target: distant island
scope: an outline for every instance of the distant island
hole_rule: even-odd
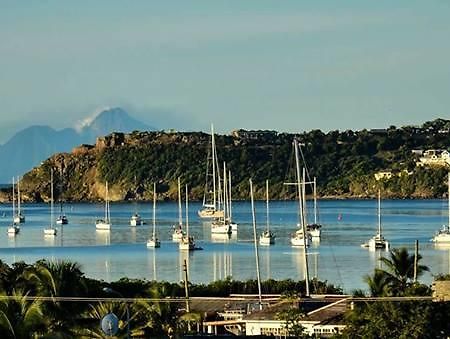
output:
[[[281,133],[274,131],[255,131],[237,130],[228,135],[216,135],[217,152],[220,163],[226,162],[232,174],[232,199],[248,199],[249,191],[248,179],[252,178],[256,188],[256,198],[264,199],[264,183],[267,178],[270,182],[270,195],[272,199],[292,199],[296,194],[285,182],[294,180],[292,140],[296,137],[302,144],[302,152],[310,178],[317,177],[318,195],[322,198],[373,198],[380,188],[384,198],[441,198],[447,194],[446,178],[450,163],[448,149],[450,145],[450,120],[438,119],[419,126],[411,126],[355,131],[331,131],[327,133],[317,130],[297,134]],[[201,132],[152,131],[135,133],[113,133],[97,139],[95,145],[82,145],[73,149],[71,153],[61,153],[53,155],[39,166],[24,175],[21,184],[24,201],[48,201],[50,193],[50,169],[54,168],[56,196],[67,201],[92,201],[103,199],[105,181],[109,182],[111,199],[116,201],[129,200],[150,200],[152,183],[156,181],[159,199],[176,200],[176,179],[181,176],[183,184],[189,184],[191,199],[202,200],[204,191],[206,163],[211,135]],[[12,190],[3,188],[0,193],[1,201],[10,201]]]

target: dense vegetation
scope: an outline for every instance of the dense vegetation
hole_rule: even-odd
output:
[[[129,326],[132,337],[146,338],[153,337],[167,337],[168,333],[179,334],[188,332],[186,325],[187,317],[183,309],[185,292],[183,284],[142,280],[132,280],[125,278],[110,284],[85,277],[78,264],[65,261],[51,262],[43,260],[31,265],[19,262],[9,266],[0,261],[0,338],[32,338],[36,337],[53,338],[93,337],[100,338],[104,337],[99,326],[100,318],[113,311],[119,318],[119,337],[124,337]],[[228,296],[232,293],[243,293],[256,294],[258,290],[256,280],[238,281],[228,279],[207,284],[189,285],[190,296]],[[277,294],[286,292],[302,294],[305,289],[305,282],[288,280],[279,281],[269,280],[262,283],[263,293]],[[122,302],[97,301],[94,299],[74,302],[72,297],[85,298],[110,298],[119,296],[130,298],[150,298],[159,299],[154,301],[136,300],[128,304],[130,317],[129,323],[127,323],[126,304]],[[342,293],[340,289],[324,282],[315,280],[312,285],[312,290],[316,293]],[[168,297],[181,297],[179,304],[163,300]],[[203,315],[195,313],[193,308],[191,317],[200,319]],[[61,301],[54,298],[71,296],[70,300]]]
[[[439,119],[417,127],[408,126],[400,128],[392,126],[385,130],[339,131],[324,132],[317,130],[294,135],[269,131],[239,131],[230,135],[217,135],[216,139],[219,161],[224,161],[232,172],[233,198],[248,199],[248,178],[252,178],[257,190],[256,197],[263,198],[265,180],[270,179],[270,197],[279,199],[292,198],[295,194],[283,183],[294,179],[294,162],[292,144],[294,136],[303,144],[302,151],[310,176],[317,176],[319,195],[331,197],[373,197],[380,187],[384,197],[401,198],[419,198],[442,197],[446,190],[446,167],[430,168],[415,166],[419,156],[412,150],[447,149],[450,145],[450,121]],[[128,135],[115,133],[99,140],[94,148],[78,153],[56,155],[23,177],[23,187],[26,192],[25,196],[32,200],[47,199],[49,195],[49,173],[51,167],[55,168],[57,188],[61,182],[64,187],[64,198],[70,200],[85,200],[102,198],[102,184],[107,180],[111,187],[112,199],[150,199],[152,182],[157,182],[160,197],[172,199],[176,197],[176,180],[179,175],[184,184],[189,184],[192,199],[202,199],[204,189],[206,161],[209,148],[210,136],[204,133],[135,132]],[[394,174],[392,178],[376,181],[373,174],[382,170],[389,170]]]
[[[446,318],[450,312],[450,304],[443,302],[416,300],[395,301],[387,299],[378,301],[357,301],[353,310],[349,311],[346,317],[346,328],[340,338],[446,338],[450,335],[450,324]],[[372,297],[410,297],[431,296],[431,291],[429,287],[414,281],[414,255],[410,255],[407,250],[403,249],[395,249],[390,252],[390,258],[380,258],[386,269],[375,269],[373,275],[365,277]],[[428,267],[418,264],[417,274],[418,278]],[[362,291],[356,291],[354,296],[359,297],[365,296]],[[421,258],[419,254],[418,258],[419,262]]]

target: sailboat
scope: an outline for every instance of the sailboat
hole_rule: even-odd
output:
[[[181,239],[179,243],[179,250],[188,251],[194,250],[195,248],[195,242],[193,237],[189,235],[189,228],[188,207],[188,186],[186,185],[185,193],[186,195],[186,233]]]
[[[220,177],[218,169],[219,168],[218,164],[213,125],[211,125],[211,166],[212,170],[210,174],[209,169],[209,165],[210,161],[209,152],[207,157],[206,176],[205,188],[203,200],[202,209],[197,212],[200,218],[224,218],[224,212],[220,206]],[[212,180],[210,184],[210,176]],[[217,183],[219,187],[215,187]],[[209,186],[212,184],[212,187]]]
[[[382,234],[381,221],[381,194],[379,189],[378,194],[378,227],[377,234],[371,238],[368,242],[361,245],[361,246],[365,248],[369,248],[369,250],[381,249],[385,249],[388,250],[389,248],[389,244]]]
[[[441,229],[437,232],[436,233],[432,239],[433,242],[438,243],[450,243],[450,173],[448,173],[448,219],[448,224],[447,225],[443,225]]]
[[[298,145],[298,141],[294,138],[294,145],[296,165],[296,173],[297,181],[296,185],[297,187],[299,208],[298,209],[299,224],[299,229],[295,233],[291,235],[290,241],[292,246],[306,247],[309,246],[309,237],[306,231],[305,208],[306,203],[305,198],[305,169],[303,169],[303,177],[301,181],[300,174],[300,169]]]
[[[8,228],[8,235],[10,236],[14,236],[19,233],[20,229],[19,225],[15,223],[14,218],[15,220],[15,180],[13,176],[12,183],[13,187],[12,188],[12,192],[13,210],[13,219],[12,226],[11,224]]]
[[[59,192],[60,192],[59,203],[60,201],[60,213],[57,219],[56,220],[56,224],[59,225],[64,225],[68,224],[68,219],[66,215],[64,214],[63,209],[63,205],[62,194],[63,190],[62,185],[62,168],[61,170],[61,180]]]
[[[181,186],[180,179],[178,176],[178,215],[179,219],[178,221],[178,225],[173,225],[172,230],[172,240],[176,242],[180,242],[183,237],[185,233],[184,232],[182,226],[182,216],[181,195]]]
[[[140,215],[137,213],[136,200],[136,198],[134,203],[135,205],[135,211],[133,215],[131,216],[130,221],[130,226],[138,226],[143,224],[143,220],[142,220]],[[136,185],[136,175],[135,177],[135,187]]]
[[[111,229],[110,214],[109,198],[108,193],[108,182],[106,182],[105,185],[105,215],[104,219],[100,219],[96,220],[96,229],[99,230],[105,230],[109,231]]]
[[[143,223],[141,218],[139,214],[137,213],[135,213],[131,216],[130,221],[130,226],[135,226],[142,225],[142,223]]]
[[[152,235],[150,239],[148,239],[147,243],[147,247],[154,248],[159,248],[160,246],[160,240],[157,238],[156,233],[156,183],[154,183],[153,186],[153,226]]]
[[[271,245],[275,244],[275,237],[274,232],[270,231],[269,212],[269,182],[270,181],[266,180],[266,228],[260,236],[259,240],[259,244],[262,245]]]
[[[50,210],[50,226],[44,229],[44,235],[47,236],[56,236],[57,232],[57,231],[53,224],[54,220],[54,198],[53,179],[53,169],[51,169],[51,183],[50,181],[51,191]]]
[[[224,179],[223,202],[224,200],[223,209],[223,217],[217,218],[211,223],[211,233],[220,234],[231,234],[231,226],[229,222],[228,209],[229,203],[227,191],[228,191],[227,184],[226,166],[224,162]]]
[[[13,220],[15,224],[25,223],[25,216],[22,214],[21,209],[21,204],[20,185],[20,179],[18,176],[17,181],[17,192],[18,196],[17,205],[17,212],[15,215]]]
[[[309,235],[311,235],[312,239],[320,239],[321,235],[321,231],[322,225],[318,223],[317,212],[317,196],[316,181],[316,177],[314,177],[313,184],[314,207],[314,223],[310,224],[308,224],[306,228]]]

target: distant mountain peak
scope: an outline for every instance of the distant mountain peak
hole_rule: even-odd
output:
[[[127,114],[122,108],[118,107],[115,107],[106,106],[95,109],[89,116],[77,122],[74,128],[78,133],[81,133],[83,129],[87,128],[101,115],[106,115],[110,113],[108,112],[113,112],[113,113],[117,111],[124,112],[122,113]]]

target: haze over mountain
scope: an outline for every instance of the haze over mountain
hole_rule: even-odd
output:
[[[48,126],[33,125],[18,132],[4,144],[0,146],[0,159],[4,159],[0,164],[0,183],[7,183],[11,182],[13,176],[21,175],[38,165],[54,153],[65,152],[71,151],[72,148],[78,145],[86,143],[94,143],[96,138],[110,133],[115,131],[126,132],[131,132],[135,130],[155,130],[155,128],[137,120],[130,116],[127,112],[117,107],[104,109],[92,117],[87,119],[77,128],[67,128],[60,130],[56,130]]]

